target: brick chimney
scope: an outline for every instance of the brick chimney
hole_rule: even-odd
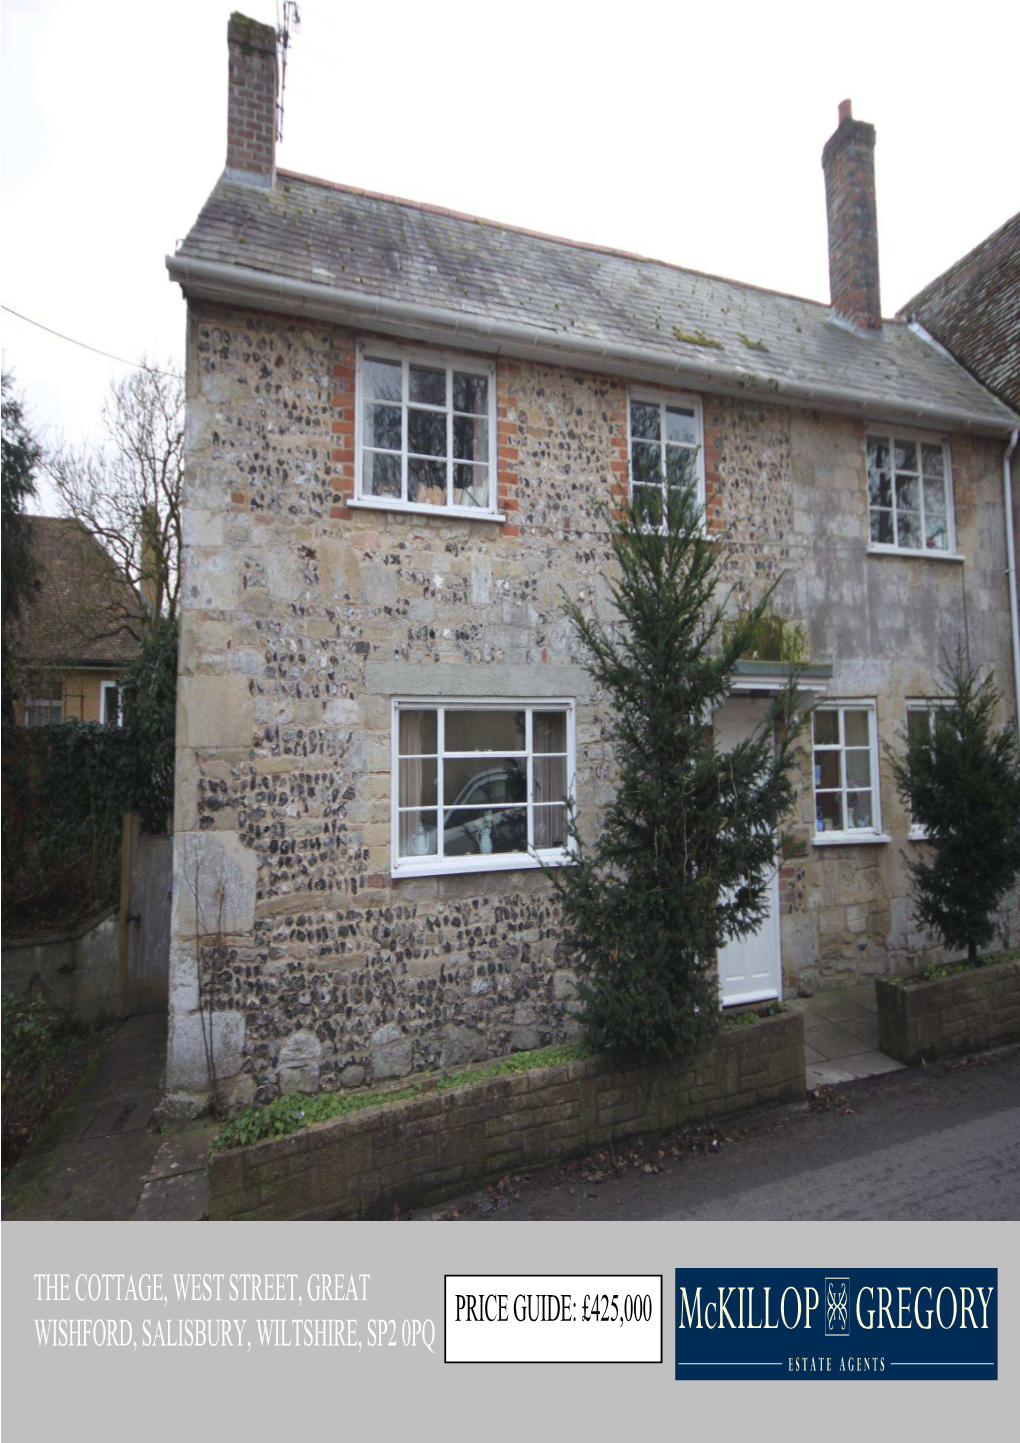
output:
[[[827,207],[831,306],[838,317],[867,332],[881,328],[881,306],[874,162],[875,129],[871,124],[853,119],[851,102],[845,99],[838,108],[839,124],[822,151]]]
[[[275,181],[275,151],[277,128],[277,38],[273,26],[259,23],[235,11],[228,22],[228,124],[226,172],[228,178],[271,189]]]

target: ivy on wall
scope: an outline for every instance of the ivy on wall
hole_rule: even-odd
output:
[[[147,635],[123,685],[123,726],[111,726],[70,720],[32,729],[10,728],[4,733],[3,892],[6,931],[58,931],[118,900],[123,812],[139,812],[144,830],[155,833],[167,830],[172,812],[176,691],[177,624],[169,621]]]

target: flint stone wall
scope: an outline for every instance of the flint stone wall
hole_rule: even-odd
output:
[[[390,875],[390,707],[393,694],[576,697],[577,802],[583,831],[593,836],[616,775],[608,707],[592,687],[564,611],[561,587],[588,612],[610,620],[608,508],[626,487],[627,385],[624,379],[506,360],[498,365],[499,499],[507,523],[353,510],[355,337],[341,328],[194,303],[189,309],[188,396],[168,1086],[185,1112],[201,1105],[208,1087],[198,1002],[216,1011],[225,1052],[217,1072],[230,1102],[264,1099],[287,1087],[341,1088],[559,1042],[573,1037],[571,965],[555,904],[541,875],[527,871],[393,882]],[[961,623],[959,567],[944,562],[868,557],[863,422],[707,395],[704,410],[709,524],[720,539],[721,572],[738,605],[778,580],[777,604],[806,623],[814,660],[834,662],[833,696],[877,696],[883,737],[905,716],[905,698],[934,692],[940,647],[953,645]],[[897,845],[812,849],[811,771],[806,752],[797,809],[786,830],[808,844],[808,856],[783,868],[782,932],[788,987],[806,972],[824,986],[909,967],[924,939],[911,924],[907,879]],[[967,558],[971,653],[1009,667],[1001,531],[995,532],[1002,455],[992,443],[954,438],[958,534]],[[882,770],[883,825],[899,844],[908,825]]]
[[[801,1101],[805,1095],[803,1016],[793,1013],[721,1030],[714,1046],[683,1071],[663,1064],[623,1067],[599,1056],[372,1107],[240,1150],[214,1153],[210,1162],[210,1214],[213,1219],[376,1218],[392,1215],[393,1209],[437,1201],[509,1171],[579,1155],[608,1142],[648,1132],[665,1131],[769,1103]]]

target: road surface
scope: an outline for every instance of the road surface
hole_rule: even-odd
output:
[[[427,1212],[429,1216],[487,1220],[558,1219],[660,1219],[664,1220],[1013,1219],[1020,1217],[1020,1047],[970,1060],[902,1071],[841,1086],[814,1104],[757,1114],[717,1129],[718,1151],[711,1151],[713,1131],[676,1143],[670,1138],[643,1145],[617,1144],[614,1155],[537,1171]]]

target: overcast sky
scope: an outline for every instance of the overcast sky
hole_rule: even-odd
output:
[[[1016,75],[1020,6],[995,4],[740,5],[493,4],[304,2],[288,65],[282,167],[658,258],[819,300],[829,298],[821,148],[836,124],[837,102],[851,96],[856,117],[875,123],[883,312],[888,314],[1020,208]],[[180,291],[167,280],[163,258],[187,231],[221,170],[225,151],[228,3],[24,3],[2,0],[2,304],[119,357],[182,360],[185,316]],[[109,376],[124,369],[0,312],[4,362],[15,371],[37,429],[75,439],[95,428]],[[274,0],[240,0],[254,18],[276,22]]]

